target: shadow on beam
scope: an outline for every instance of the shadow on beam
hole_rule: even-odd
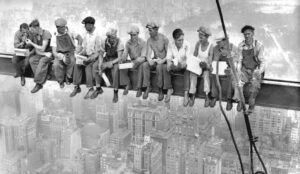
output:
[[[256,105],[267,107],[271,107],[278,108],[296,110],[300,110],[300,82],[290,82],[279,80],[264,79],[261,89],[256,101]],[[14,75],[15,71],[11,62],[12,54],[7,54],[0,53],[0,74],[7,75]],[[173,74],[172,78],[172,82],[174,89],[174,95],[183,96],[184,91],[183,90],[183,75],[179,74]],[[134,73],[134,71],[129,72],[129,73],[133,88],[133,90],[136,90],[137,73]],[[151,83],[154,84],[152,92],[158,93],[158,90],[156,86],[156,82],[155,75],[151,75]],[[197,85],[197,91],[203,91],[203,81]],[[201,92],[196,94],[197,98],[204,98],[204,94],[205,93]],[[223,95],[223,102],[225,99],[226,89],[222,89]],[[32,73],[28,73],[26,76],[30,78],[33,77]],[[221,78],[221,85],[224,83],[225,79]],[[52,79],[50,80],[55,80],[53,74],[52,70]]]

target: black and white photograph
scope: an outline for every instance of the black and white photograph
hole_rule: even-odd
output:
[[[82,0],[0,0],[0,174],[300,174],[300,0]]]

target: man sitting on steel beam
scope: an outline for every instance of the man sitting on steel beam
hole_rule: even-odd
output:
[[[80,49],[81,51],[82,38],[81,36],[73,31],[70,31],[67,27],[67,21],[63,18],[59,18],[55,20],[55,25],[57,29],[57,34],[56,32],[54,33],[55,37],[53,38],[51,43],[53,55],[55,59],[53,64],[54,68],[54,72],[56,79],[58,82],[60,86],[60,88],[64,88],[64,81],[66,84],[70,84],[72,77],[73,73],[73,69],[75,62],[75,41],[73,40],[77,39],[78,41],[78,49]]]
[[[131,25],[129,29],[128,34],[130,35],[130,39],[126,42],[124,52],[122,57],[122,61],[126,61],[128,54],[133,64],[133,69],[137,70],[137,90],[136,97],[140,97],[142,94],[142,87],[146,86],[142,84],[145,82],[144,81],[143,76],[143,63],[145,62],[146,58],[146,42],[142,39],[139,36],[139,30],[138,26],[134,25]],[[128,69],[122,69],[124,70],[120,70],[120,75],[123,77],[120,77],[120,85],[126,85],[126,87],[123,94],[126,95],[131,84],[130,80],[128,76]]]
[[[104,42],[101,43],[99,58],[96,63],[93,67],[93,71],[95,76],[96,82],[96,86],[99,87],[101,83],[102,77],[102,73],[104,73],[109,76],[111,80],[112,78],[112,86],[114,89],[113,103],[119,102],[118,101],[118,93],[120,78],[124,77],[120,77],[119,66],[119,61],[121,60],[124,49],[124,46],[120,38],[117,37],[117,29],[113,28],[109,28],[106,34],[107,37]]]
[[[237,95],[238,91],[236,84],[238,83],[234,81],[233,74],[228,59],[231,58],[233,59],[234,67],[235,68],[238,61],[238,48],[231,43],[230,42],[228,46],[228,43],[223,33],[219,33],[216,37],[216,41],[217,45],[214,47],[213,52],[213,61],[226,62],[227,66],[227,68],[225,71],[225,75],[219,75],[220,77],[221,78],[225,80],[225,85],[221,86],[226,89],[226,97],[227,103],[226,110],[231,110],[232,108],[232,104],[234,100],[238,101],[237,111],[241,111],[242,107],[242,106],[239,100],[238,93]],[[211,108],[215,105],[216,101],[219,96],[219,90],[217,86],[216,75],[211,74],[211,97],[212,103]],[[229,53],[228,51],[229,48]]]
[[[43,88],[43,84],[46,82],[48,73],[48,68],[51,61],[53,59],[52,56],[50,44],[52,35],[49,31],[44,29],[40,27],[40,22],[36,19],[30,23],[31,30],[34,35],[33,40],[32,42],[30,39],[26,39],[26,43],[32,45],[35,49],[35,54],[31,55],[29,59],[30,64],[34,74],[34,82],[36,83],[35,87],[31,90],[31,93],[35,93],[39,91],[39,90]]]
[[[145,93],[143,97],[145,100],[148,96],[148,94],[151,90],[150,77],[151,73],[150,71],[155,69],[156,70],[157,82],[157,86],[159,90],[158,99],[158,101],[162,101],[164,99],[164,95],[163,90],[166,89],[168,90],[167,95],[165,99],[165,103],[170,101],[170,97],[173,92],[172,85],[167,81],[166,76],[168,74],[166,61],[167,61],[166,57],[167,53],[169,40],[166,36],[158,32],[159,28],[158,24],[154,22],[149,22],[146,26],[149,32],[150,37],[148,38],[147,43],[147,60],[148,61],[143,64],[144,68],[144,76],[145,84],[147,88]]]
[[[249,25],[245,25],[241,30],[241,33],[243,33],[245,40],[242,41],[239,45],[239,60],[238,69],[240,72],[240,77],[242,82],[250,85],[250,93],[248,102],[249,106],[248,110],[246,111],[250,114],[254,111],[255,101],[256,97],[259,92],[261,85],[262,79],[264,75],[265,68],[264,47],[262,43],[257,40],[253,39],[255,27]]]
[[[28,44],[26,44],[26,40],[28,39],[33,40],[33,34],[30,32],[29,27],[27,23],[22,23],[20,26],[19,30],[17,31],[16,32],[14,36],[14,48],[21,49],[29,49],[30,51],[29,53],[25,53],[28,55],[22,56],[14,55],[12,59],[12,62],[16,71],[15,78],[20,77],[21,77],[21,86],[24,86],[25,84],[25,75],[26,71],[30,66],[29,62],[29,58],[34,52],[34,51],[33,47]]]

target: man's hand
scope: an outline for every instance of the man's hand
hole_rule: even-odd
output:
[[[82,46],[77,46],[75,50],[76,55],[77,54],[81,54],[82,50]]]
[[[165,62],[164,59],[158,58],[157,60],[156,58],[156,63],[159,64],[163,64]]]
[[[63,60],[64,58],[64,54],[60,53],[57,53],[57,56],[58,60]]]
[[[145,61],[145,58],[143,57],[138,57],[136,60],[136,61],[141,63]]]
[[[26,41],[26,45],[27,44],[33,45],[31,44],[33,43],[30,39],[26,39],[25,43]]]
[[[182,62],[181,64],[181,68],[187,68],[187,63],[186,62]]]
[[[151,59],[148,60],[150,66],[153,66],[155,64],[155,60]]]
[[[51,52],[46,52],[45,55],[46,57],[51,58],[52,54]]]
[[[167,61],[167,71],[171,71],[172,62],[171,61]]]

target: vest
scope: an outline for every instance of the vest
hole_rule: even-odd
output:
[[[111,45],[109,44],[107,39],[105,40],[105,44],[106,60],[109,61],[113,60],[117,58],[118,58],[118,46],[120,41],[119,39],[119,37],[114,45]]]
[[[259,61],[258,63],[257,57],[255,51],[255,49],[257,42],[255,39],[255,46],[254,48],[247,50],[242,50],[242,54],[243,58],[242,62],[242,66],[246,68],[246,69],[255,70],[259,65]]]
[[[57,52],[60,53],[67,53],[74,52],[75,47],[72,40],[71,36],[67,33],[59,36],[56,36],[57,46]]]

